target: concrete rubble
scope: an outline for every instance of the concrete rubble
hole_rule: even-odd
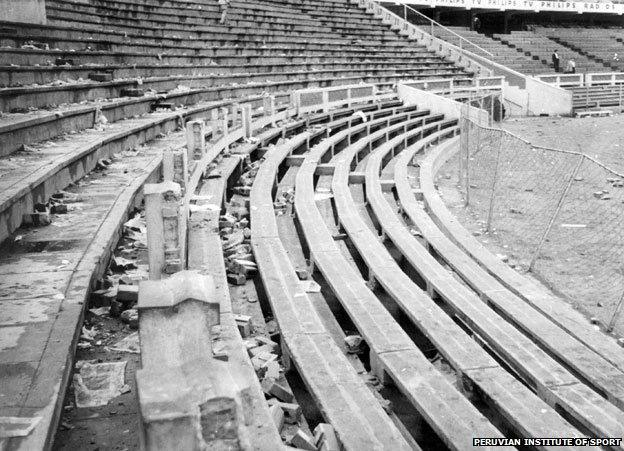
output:
[[[257,266],[251,248],[251,232],[249,225],[248,195],[259,167],[259,163],[245,160],[245,170],[239,179],[239,184],[234,187],[235,194],[226,206],[226,213],[219,218],[219,226],[225,260],[228,282],[234,285],[243,285],[257,273]]]

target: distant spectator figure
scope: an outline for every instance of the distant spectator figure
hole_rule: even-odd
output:
[[[475,16],[473,20],[473,30],[478,32],[480,30],[481,26],[481,22],[478,16]]]
[[[567,64],[566,68],[566,72],[569,73],[573,74],[576,72],[576,68],[575,61],[572,59],[570,59]]]
[[[615,52],[613,57],[613,61],[616,62],[620,61],[619,60],[618,54],[619,53]]]
[[[552,60],[555,72],[559,72],[560,68],[560,58],[558,54],[557,50],[555,50],[552,55]]]
[[[227,21],[227,16],[230,3],[231,0],[219,0],[219,4],[221,12],[221,16],[220,23],[224,25]]]

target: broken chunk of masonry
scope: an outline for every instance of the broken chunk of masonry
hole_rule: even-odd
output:
[[[212,278],[192,271],[182,271],[165,280],[140,282],[138,303],[142,368],[136,372],[140,415],[141,439],[144,450],[182,450],[215,449],[246,450],[251,448],[247,426],[251,419],[246,416],[251,410],[248,384],[237,365],[213,358],[211,334],[214,327],[220,323],[220,308]]]

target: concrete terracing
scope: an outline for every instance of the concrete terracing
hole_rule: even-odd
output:
[[[86,347],[102,347],[82,325],[87,308],[107,306],[111,322],[119,315],[130,327],[140,326],[141,368],[136,374],[138,404],[125,409],[141,414],[141,446],[150,449],[216,448],[274,450],[287,446],[320,450],[472,449],[471,436],[505,437],[584,436],[623,436],[622,353],[616,345],[598,346],[601,335],[575,317],[557,317],[511,289],[508,282],[490,280],[472,259],[488,259],[451,246],[442,237],[462,232],[413,217],[408,196],[419,195],[433,205],[434,194],[406,188],[405,160],[398,157],[416,145],[411,156],[457,133],[457,120],[401,102],[388,87],[404,78],[463,77],[472,75],[402,36],[357,6],[338,0],[232,1],[223,25],[218,1],[134,1],[48,0],[48,25],[0,24],[0,55],[6,62],[0,75],[0,206],[0,449],[50,449],[64,411],[84,411],[74,399],[65,400],[79,339]],[[143,254],[139,259],[135,248],[116,247],[124,231],[134,236]],[[118,355],[93,354],[113,364]],[[125,266],[136,266],[141,274],[124,274]],[[397,199],[405,206],[397,215]]]

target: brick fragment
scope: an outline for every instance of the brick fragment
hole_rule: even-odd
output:
[[[314,439],[307,434],[302,430],[298,429],[294,436],[291,438],[290,443],[297,448],[302,450],[313,451],[317,451],[317,448],[314,442]]]
[[[272,405],[269,409],[269,411],[272,417],[276,427],[280,433],[284,425],[285,420],[285,416],[284,412],[280,407],[276,405]]]
[[[118,286],[116,300],[124,304],[129,305],[138,302],[139,289],[138,285],[125,285],[127,284],[121,285]]]
[[[245,315],[235,315],[234,318],[240,333],[243,338],[249,337],[252,333],[253,328],[251,316]]]

